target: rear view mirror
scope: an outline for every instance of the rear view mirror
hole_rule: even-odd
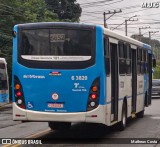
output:
[[[12,36],[15,37],[16,37],[16,31],[13,30],[12,32]]]
[[[153,66],[155,69],[156,65],[156,59],[153,59]]]

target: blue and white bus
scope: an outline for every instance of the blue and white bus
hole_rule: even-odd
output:
[[[100,26],[96,25],[73,23],[59,23],[52,22],[50,23],[39,23],[19,24],[14,27],[13,37],[13,73],[12,77],[13,81],[13,120],[32,121],[42,121],[49,122],[50,129],[64,129],[70,127],[72,122],[100,123],[109,126],[113,125],[117,123],[122,131],[126,125],[127,118],[137,116],[143,118],[145,106],[151,105],[152,61],[152,51],[150,46],[125,36],[116,33]]]

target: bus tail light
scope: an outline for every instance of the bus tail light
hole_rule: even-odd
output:
[[[22,93],[21,92],[17,92],[16,95],[18,97],[22,96]]]
[[[19,90],[21,88],[20,84],[16,84],[15,87],[16,90]]]
[[[87,111],[90,111],[96,108],[97,106],[98,108],[99,103],[100,89],[100,78],[96,78],[93,82],[90,89],[88,100],[87,107]]]
[[[91,94],[91,98],[93,99],[96,99],[97,98],[97,94],[93,94],[95,93]]]
[[[18,106],[23,109],[26,109],[24,97],[22,86],[20,82],[20,81],[17,76],[14,76],[14,92],[15,96],[13,97],[15,97],[15,101]]]
[[[98,88],[97,86],[93,86],[92,89],[93,92],[97,92]]]

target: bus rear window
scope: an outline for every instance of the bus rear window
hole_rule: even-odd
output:
[[[83,61],[90,60],[91,58],[92,41],[92,33],[90,30],[62,29],[37,29],[33,30],[24,30],[22,31],[21,50],[21,58],[29,60],[48,61]]]

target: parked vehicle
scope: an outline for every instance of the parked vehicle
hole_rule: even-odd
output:
[[[153,79],[152,82],[152,96],[160,96],[160,79]]]

